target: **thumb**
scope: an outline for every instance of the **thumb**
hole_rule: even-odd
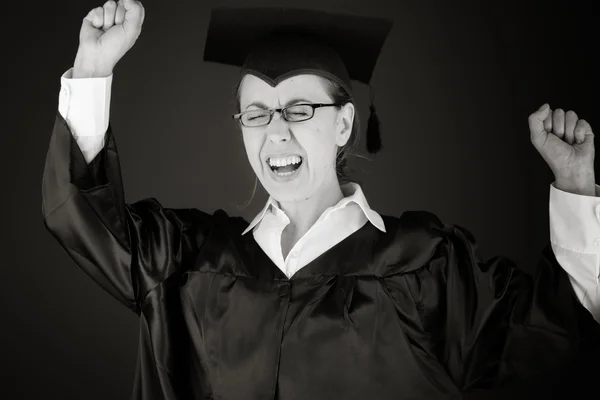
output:
[[[536,111],[530,115],[528,119],[531,138],[533,143],[540,143],[544,141],[547,137],[547,133],[544,128],[544,120],[546,120],[550,114],[550,106],[546,103]]]

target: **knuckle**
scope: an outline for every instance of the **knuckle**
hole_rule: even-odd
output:
[[[106,8],[116,7],[116,3],[112,0],[109,0],[104,3],[103,7]]]
[[[574,111],[570,110],[566,112],[566,117],[570,119],[575,119],[577,118],[577,114]]]
[[[564,114],[564,110],[560,108],[559,108],[555,110],[555,115],[559,115],[563,116]]]

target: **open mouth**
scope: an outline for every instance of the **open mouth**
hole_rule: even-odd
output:
[[[269,160],[267,160],[267,163],[271,170],[276,174],[280,176],[285,176],[290,175],[300,168],[300,165],[301,167],[303,161],[302,157],[299,157],[299,161],[283,166],[276,166],[270,165]]]

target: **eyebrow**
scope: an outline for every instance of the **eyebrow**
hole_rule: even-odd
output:
[[[288,101],[283,107],[284,108],[291,105],[301,103],[307,103],[311,104],[314,102],[304,98],[299,97],[297,98],[293,98]],[[255,101],[250,104],[246,107],[246,111],[249,107],[254,106],[266,110],[270,108],[265,104],[264,103],[259,101]]]

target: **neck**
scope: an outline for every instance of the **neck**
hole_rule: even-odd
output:
[[[284,232],[292,237],[299,238],[304,235],[323,213],[326,209],[335,205],[344,197],[336,177],[331,184],[325,184],[323,190],[308,198],[301,201],[291,202],[279,202],[279,205],[286,214],[290,220],[290,224],[286,227]]]

